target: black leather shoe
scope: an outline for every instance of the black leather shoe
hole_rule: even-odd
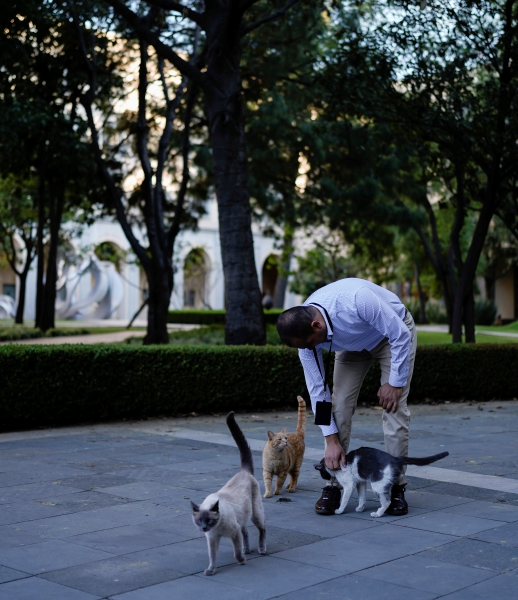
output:
[[[404,494],[406,488],[406,484],[401,485],[394,485],[392,489],[391,496],[391,503],[385,514],[392,516],[402,516],[408,514],[408,505],[405,499]]]
[[[341,491],[338,487],[328,485],[324,488],[320,499],[316,502],[315,507],[317,514],[326,515],[331,515],[335,514],[335,510],[340,507]]]

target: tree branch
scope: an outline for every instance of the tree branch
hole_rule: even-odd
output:
[[[182,146],[183,168],[182,179],[177,199],[174,218],[168,233],[168,238],[167,253],[169,257],[172,253],[174,243],[180,229],[181,221],[183,214],[184,204],[188,183],[190,179],[189,167],[190,135],[190,125],[194,106],[198,92],[198,86],[193,82],[188,96],[184,120],[184,126]]]
[[[197,24],[201,29],[206,30],[206,18],[204,14],[200,13],[172,0],[145,0],[148,4],[182,14],[182,16],[188,18]]]
[[[242,35],[245,35],[250,32],[264,24],[277,18],[282,15],[286,12],[295,4],[300,0],[289,0],[283,7],[274,13],[264,17],[242,29]]]
[[[11,231],[8,235],[11,247],[11,255],[7,250],[7,248],[4,244],[4,249],[7,260],[13,270],[18,277],[21,277],[21,273],[18,270],[16,264],[16,251],[14,241],[14,237]]]
[[[197,83],[203,88],[207,88],[212,87],[207,77],[191,64],[180,57],[173,49],[162,42],[157,34],[151,31],[140,17],[132,11],[120,0],[106,0],[123,19],[133,27],[134,31],[143,39],[153,46],[157,52],[172,63],[181,73]]]
[[[92,104],[95,97],[97,86],[97,77],[95,68],[88,54],[82,28],[76,13],[73,0],[69,0],[68,4],[71,12],[76,29],[78,37],[79,46],[89,78],[89,91],[81,99],[81,103],[85,110],[92,139],[94,154],[99,172],[102,179],[115,206],[117,218],[133,250],[142,264],[149,264],[149,258],[145,250],[141,245],[135,236],[127,218],[122,200],[122,193],[116,184],[111,174],[108,169],[100,147],[98,134],[93,115]]]

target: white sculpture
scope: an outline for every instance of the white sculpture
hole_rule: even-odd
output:
[[[124,294],[123,280],[117,271],[114,264],[108,261],[101,261],[93,254],[83,259],[79,267],[71,261],[61,260],[58,266],[59,277],[57,283],[56,317],[63,319],[79,319],[83,318],[108,319],[113,315],[122,302]],[[81,279],[86,276],[93,279],[93,285],[85,297],[80,297],[79,286]]]
[[[13,318],[16,316],[16,308],[14,299],[7,295],[0,295],[0,319],[4,319]]]

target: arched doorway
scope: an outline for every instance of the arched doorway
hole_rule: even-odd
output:
[[[273,254],[270,254],[263,263],[262,274],[262,283],[263,305],[266,308],[271,308],[273,305],[273,300],[275,293],[275,289],[278,277],[278,263],[279,259],[277,255]]]
[[[210,269],[208,256],[202,248],[193,248],[187,255],[184,261],[184,282],[183,286],[184,292],[184,299],[183,304],[185,308],[210,308],[208,301],[208,277]]]
[[[94,252],[98,259],[104,262],[109,262],[114,265],[117,272],[121,272],[127,253],[114,242],[105,241],[95,247]]]

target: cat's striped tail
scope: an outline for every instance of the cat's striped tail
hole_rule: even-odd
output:
[[[428,465],[441,459],[449,455],[449,452],[443,452],[432,456],[419,458],[403,457],[399,457],[402,464],[414,465],[419,466],[423,466]]]
[[[235,414],[232,410],[227,416],[226,421],[232,436],[239,450],[241,458],[241,469],[248,471],[253,475],[254,473],[253,459],[250,447],[242,431],[235,420]]]
[[[296,433],[304,436],[306,431],[306,403],[301,396],[297,396],[298,404],[298,419]]]

